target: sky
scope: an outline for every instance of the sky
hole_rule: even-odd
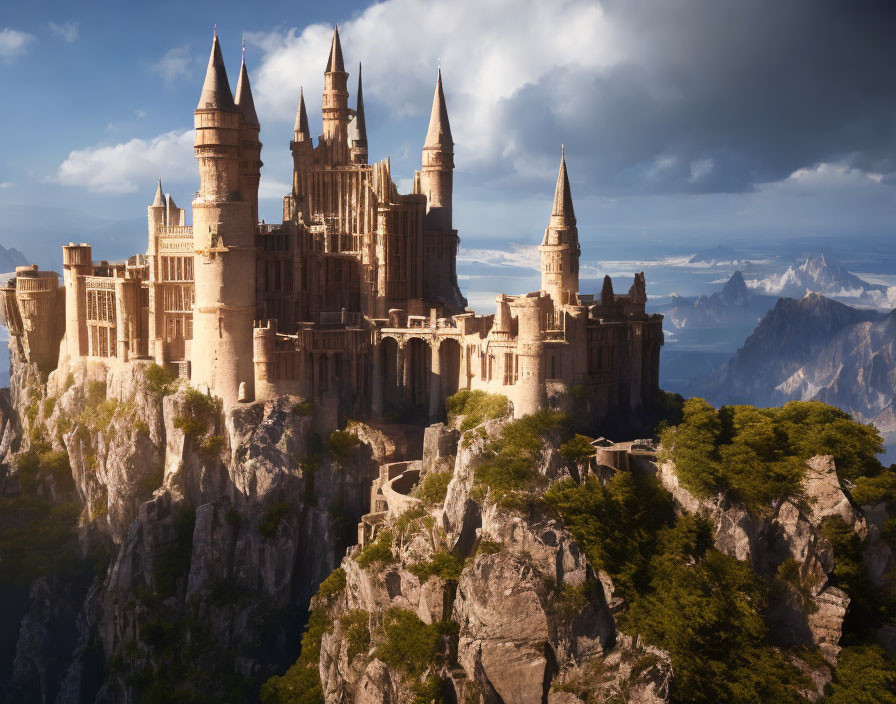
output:
[[[893,2],[658,0],[413,0],[301,2],[86,2],[33,0],[4,4],[0,12],[0,88],[4,97],[0,138],[0,245],[17,247],[33,262],[58,268],[60,243],[85,238],[94,243],[95,257],[118,258],[145,249],[145,214],[159,177],[180,207],[188,207],[198,183],[191,127],[216,23],[232,87],[239,72],[241,38],[262,129],[261,217],[277,222],[291,176],[290,141],[300,87],[304,88],[313,135],[320,132],[320,94],[333,22],[339,22],[353,106],[358,62],[362,62],[371,160],[390,157],[394,179],[405,192],[420,159],[439,61],[456,148],[455,223],[462,240],[461,273],[500,256],[531,271],[531,246],[539,242],[547,223],[561,147],[564,143],[584,256],[602,261],[682,254],[712,247],[805,242],[859,249],[889,246],[896,228],[896,8]]]

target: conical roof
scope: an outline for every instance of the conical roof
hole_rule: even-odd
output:
[[[161,177],[158,181],[158,186],[153,203],[152,202],[152,207],[165,207],[165,200],[162,188]]]
[[[555,192],[552,210],[552,217],[557,217],[575,221],[575,216],[571,194],[565,159],[565,148],[562,148],[560,167]]]
[[[439,68],[429,125],[424,147],[453,147],[453,143],[442,84],[441,72]]]
[[[197,109],[232,109],[236,108],[229,84],[217,34],[215,30],[211,52],[206,75]]]
[[[367,147],[367,141],[366,122],[364,108],[362,86],[361,64],[359,63],[358,81],[355,124],[355,128],[357,132],[357,139],[361,145]]]
[[[295,122],[294,127],[294,132],[305,137],[306,139],[310,139],[310,132],[302,87],[300,89],[300,100]]]
[[[259,124],[245,62],[245,46],[243,46],[242,60],[239,78],[238,79],[235,97],[235,103],[238,107],[245,122],[255,125]]]
[[[326,72],[345,72],[341,45],[338,30],[338,26],[334,26],[334,32]]]

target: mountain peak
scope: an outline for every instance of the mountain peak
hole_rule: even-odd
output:
[[[741,271],[737,270],[730,278],[721,291],[721,297],[728,302],[734,302],[744,299],[749,296],[749,291]]]

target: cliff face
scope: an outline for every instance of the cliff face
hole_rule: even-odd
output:
[[[8,701],[122,702],[177,693],[185,700],[236,701],[255,698],[260,682],[294,659],[298,645],[291,636],[303,624],[309,598],[355,538],[357,518],[367,509],[370,482],[379,463],[389,460],[396,444],[376,430],[359,424],[354,432],[366,440],[335,461],[313,429],[312,410],[294,398],[239,406],[223,415],[210,399],[154,373],[161,370],[136,362],[113,372],[91,361],[61,367],[44,383],[35,369],[13,354],[11,396],[0,398],[0,425],[5,472],[0,491],[13,513],[31,501],[70,511],[72,545],[81,544],[71,570],[49,566],[25,575],[19,583],[1,585],[9,595],[1,619],[12,637],[0,638],[13,667],[0,670],[0,691],[8,692]]]

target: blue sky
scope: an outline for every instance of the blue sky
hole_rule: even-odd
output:
[[[58,263],[59,242],[88,237],[98,256],[120,257],[145,247],[145,212],[159,175],[179,205],[188,207],[197,182],[190,130],[210,45],[212,25],[217,23],[232,86],[237,78],[242,35],[262,128],[262,217],[276,221],[290,175],[289,142],[299,86],[304,85],[314,134],[320,131],[319,96],[332,22],[339,21],[352,94],[359,60],[363,61],[371,159],[391,156],[394,178],[405,188],[418,162],[433,90],[436,62],[441,59],[456,150],[456,224],[468,253],[466,266],[504,256],[510,266],[531,267],[531,252],[510,247],[537,244],[547,220],[561,142],[565,141],[584,254],[593,261],[635,259],[714,246],[848,241],[856,247],[893,238],[896,213],[893,173],[896,169],[896,24],[891,2],[852,4],[819,1],[718,3],[711,0],[556,0],[550,3],[520,0],[387,0],[381,3],[55,2],[6,3],[0,16],[0,83],[4,96],[0,157],[0,244],[17,247],[40,264]]]

